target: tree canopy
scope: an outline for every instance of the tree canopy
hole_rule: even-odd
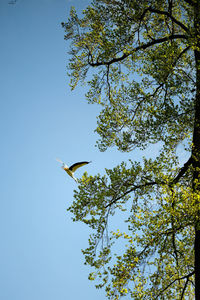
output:
[[[86,97],[89,103],[98,103],[102,108],[98,118],[96,131],[99,135],[98,146],[101,152],[114,145],[119,151],[128,152],[138,148],[143,150],[153,143],[160,148],[159,155],[155,158],[143,158],[142,162],[129,160],[121,163],[112,169],[105,169],[106,175],[98,174],[94,176],[84,174],[74,195],[74,200],[69,209],[73,214],[73,221],[82,221],[92,229],[87,250],[83,250],[85,261],[94,269],[89,276],[90,280],[98,280],[96,286],[105,288],[108,299],[117,299],[126,295],[135,299],[195,299],[200,293],[200,115],[200,0],[94,0],[78,17],[75,8],[71,9],[70,16],[67,22],[62,24],[65,30],[65,38],[71,42],[69,68],[72,90],[79,82],[90,85]],[[118,211],[125,215],[126,232],[111,231],[107,224]],[[178,157],[177,146],[181,147],[185,162]],[[116,248],[115,244],[121,242],[121,253],[115,253]]]

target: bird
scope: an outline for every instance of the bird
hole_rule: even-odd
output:
[[[78,182],[77,178],[74,176],[74,172],[80,167],[85,165],[91,163],[91,161],[87,162],[89,161],[84,161],[75,163],[69,167],[62,161],[60,159],[56,158],[56,160],[61,163],[62,163],[62,167],[61,168],[66,171],[68,175],[72,177],[76,182]]]

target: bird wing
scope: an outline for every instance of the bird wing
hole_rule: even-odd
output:
[[[69,169],[70,171],[74,172],[80,167],[89,163],[91,162],[84,161],[82,162],[78,162],[70,166]]]
[[[67,168],[68,170],[68,167],[64,162],[57,158],[55,159],[62,164],[62,167],[60,167],[64,169]]]
[[[56,159],[57,161],[63,164],[64,164],[64,162],[57,158]]]

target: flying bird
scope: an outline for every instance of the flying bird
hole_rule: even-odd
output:
[[[72,177],[76,182],[78,182],[76,177],[74,176],[74,172],[80,167],[85,165],[91,162],[92,161],[86,162],[88,161],[79,162],[75,163],[69,167],[63,162],[59,159],[55,159],[59,162],[62,163],[62,167],[61,168],[66,171],[68,175]]]

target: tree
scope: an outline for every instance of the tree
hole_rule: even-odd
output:
[[[89,275],[89,279],[99,279],[98,288],[105,286],[108,299],[117,299],[125,295],[135,299],[195,299],[200,299],[200,0],[94,0],[83,12],[82,18],[78,16],[73,7],[67,22],[62,24],[66,32],[65,39],[71,41],[69,68],[72,90],[80,82],[89,84],[90,88],[86,95],[89,102],[101,104],[102,110],[98,118],[96,130],[100,137],[97,143],[100,150],[105,151],[108,147],[116,146],[119,151],[128,152],[137,148],[144,149],[153,143],[160,147],[159,155],[154,159],[144,157],[143,162],[133,161],[123,162],[111,170],[106,168],[106,175],[91,176],[84,174],[74,195],[75,199],[69,209],[74,215],[73,220],[85,222],[92,230],[88,248],[83,251],[86,263],[93,267],[94,271]],[[108,221],[119,211],[124,214],[127,231],[108,232]],[[177,145],[185,155],[185,162],[181,162],[177,150]],[[121,253],[113,253],[119,240],[121,244]]]

